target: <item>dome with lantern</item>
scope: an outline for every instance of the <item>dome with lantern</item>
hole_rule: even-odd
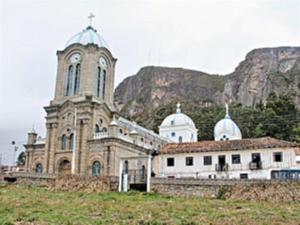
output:
[[[159,131],[160,135],[173,141],[174,142],[190,142],[197,141],[197,130],[195,125],[193,121],[190,117],[185,114],[181,112],[180,103],[178,103],[177,106],[176,113],[170,115],[165,118],[159,127]]]
[[[217,141],[235,140],[239,140],[242,139],[242,135],[240,130],[239,128],[234,121],[230,118],[229,113],[229,109],[227,103],[226,105],[226,113],[225,117],[216,124],[214,128],[214,139]]]
[[[94,17],[94,15],[92,14],[88,17],[90,20],[90,24],[87,28],[71,37],[64,47],[66,47],[70,46],[70,45],[78,43],[83,45],[92,44],[98,45],[98,47],[104,47],[108,49],[109,49],[109,47],[107,43],[103,38],[91,24],[92,24],[92,20]]]

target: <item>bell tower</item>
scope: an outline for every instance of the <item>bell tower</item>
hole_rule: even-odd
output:
[[[107,44],[97,31],[91,24],[92,15],[88,17],[90,18],[90,25],[82,31],[72,37],[67,43],[64,50],[57,52],[58,65],[57,70],[56,85],[54,99],[51,103],[56,105],[72,99],[72,100],[81,99],[86,96],[90,96],[99,101],[104,102],[111,106],[113,105],[113,94],[114,86],[115,66],[116,60],[112,55]]]

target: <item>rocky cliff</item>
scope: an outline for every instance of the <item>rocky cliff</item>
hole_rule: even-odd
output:
[[[289,92],[295,93],[295,101],[298,106],[300,105],[299,97],[296,95],[299,95],[300,80],[300,47],[280,47],[276,48],[265,48],[253,50],[247,54],[245,60],[240,63],[233,73],[227,76],[228,78],[224,88],[222,102],[228,101],[248,106],[253,106],[260,101],[265,101],[271,92],[278,94]]]
[[[137,74],[129,77],[119,84],[115,91],[115,102],[118,109],[126,116],[131,117],[135,117],[141,114],[149,114],[160,105],[178,101],[184,102],[188,104],[206,106],[214,104],[219,105],[225,102],[238,103],[247,106],[253,106],[260,101],[264,102],[272,91],[277,94],[290,92],[295,94],[294,100],[299,107],[300,105],[300,47],[279,47],[277,48],[269,48],[255,49],[247,54],[245,60],[241,62],[231,74],[221,76],[217,75],[212,75],[202,72],[178,68],[155,67],[151,66],[142,68]]]

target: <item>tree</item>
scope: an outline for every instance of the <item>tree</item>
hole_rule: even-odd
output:
[[[18,156],[17,160],[17,164],[18,166],[22,166],[25,165],[26,155],[24,151],[22,151]]]

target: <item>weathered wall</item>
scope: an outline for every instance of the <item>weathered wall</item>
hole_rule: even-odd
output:
[[[95,192],[99,192],[118,191],[118,177],[107,177],[103,176],[97,177],[77,175],[70,175],[58,176],[51,174],[42,174],[20,173],[13,173],[4,177],[9,178],[16,178],[16,181],[7,183],[26,185],[47,187],[52,190],[69,191]],[[14,180],[10,179],[12,181]]]
[[[246,200],[257,200],[286,201],[296,201],[300,202],[300,181],[286,181],[264,180],[225,180],[202,179],[182,178],[178,179],[158,178],[152,178],[151,188],[153,192],[170,195],[192,197],[199,196],[197,197],[220,198]]]

